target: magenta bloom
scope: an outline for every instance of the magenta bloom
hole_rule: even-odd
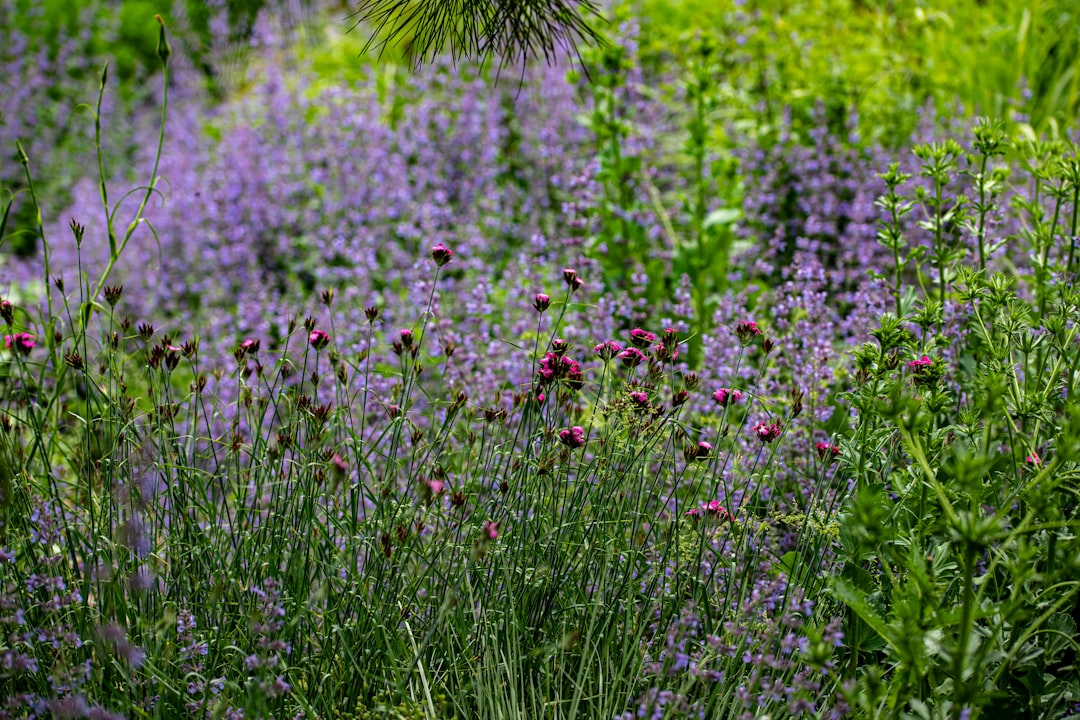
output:
[[[760,441],[764,444],[770,443],[778,438],[782,432],[781,426],[777,422],[770,423],[760,422],[753,427],[753,431]]]
[[[618,356],[623,362],[625,366],[632,368],[636,367],[646,360],[646,356],[639,349],[631,347],[619,353]]]
[[[720,388],[713,393],[713,399],[720,406],[725,407],[731,404],[737,403],[742,399],[743,395],[739,390],[728,388]]]
[[[583,428],[579,426],[574,426],[568,429],[560,430],[559,435],[560,441],[572,449],[581,448],[585,443],[585,433]]]
[[[743,345],[748,345],[762,335],[761,331],[758,327],[756,322],[752,321],[742,321],[737,324],[735,331],[737,337]]]
[[[1025,457],[1025,461],[1030,465],[1034,466],[1038,466],[1042,464],[1042,460],[1038,453],[1033,452]]]
[[[717,499],[703,504],[700,508],[695,508],[684,514],[695,519],[705,516],[708,516],[716,519],[734,521],[734,517],[725,509]]]
[[[819,459],[825,459],[828,457],[836,457],[840,454],[840,450],[838,446],[825,442],[817,442],[815,446]]]
[[[925,368],[933,366],[933,360],[926,355],[924,355],[920,358],[912,361],[908,363],[908,367],[918,372]]]
[[[239,349],[242,355],[245,354],[257,354],[260,348],[260,340],[256,339],[249,339],[251,338],[243,340],[239,345]]]
[[[444,267],[452,258],[454,253],[441,242],[438,243],[438,244],[431,248],[431,256],[438,268]]]
[[[533,306],[540,314],[546,311],[550,305],[551,299],[549,295],[542,293],[537,293],[534,297]]]
[[[627,395],[636,406],[643,408],[648,406],[648,395],[642,391],[632,391]]]
[[[14,349],[24,356],[28,356],[31,351],[35,346],[35,337],[25,332],[20,332],[13,335],[5,335],[5,345],[6,349],[10,350]]]
[[[486,520],[483,524],[483,530],[485,535],[488,540],[493,540],[498,537],[499,523],[497,522]]]
[[[656,335],[653,333],[640,328],[636,328],[630,331],[630,338],[632,345],[641,349],[648,348],[656,339]]]
[[[621,344],[613,340],[609,340],[594,346],[593,350],[595,354],[603,360],[608,361],[617,356],[622,350]]]
[[[324,331],[320,329],[313,329],[309,335],[309,342],[316,351],[323,349],[329,344],[330,336]]]

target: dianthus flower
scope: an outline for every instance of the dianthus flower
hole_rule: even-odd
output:
[[[441,242],[438,243],[438,244],[431,248],[431,256],[438,268],[444,267],[452,258],[454,253]]]
[[[585,433],[583,428],[579,426],[574,426],[560,431],[559,434],[560,441],[572,449],[581,448],[585,443]]]
[[[631,347],[624,350],[617,355],[622,360],[624,365],[631,368],[636,367],[646,360],[646,355],[636,348]]]
[[[759,440],[764,444],[770,443],[781,435],[782,431],[780,424],[775,422],[771,423],[760,422],[753,427],[753,431]]]
[[[744,346],[750,344],[763,334],[755,321],[742,321],[737,324],[735,331],[736,336]]]
[[[720,388],[713,393],[712,397],[718,405],[725,407],[731,404],[737,403],[742,399],[743,395],[741,391],[729,388]]]
[[[324,331],[320,329],[312,329],[309,335],[309,342],[314,349],[318,351],[326,347],[330,340],[329,335]]]
[[[20,332],[13,335],[5,335],[5,345],[6,349],[10,350],[14,349],[24,356],[27,356],[35,346],[35,337],[25,332]]]
[[[633,346],[642,349],[648,348],[656,339],[656,335],[653,333],[640,328],[636,328],[630,331],[630,339]]]

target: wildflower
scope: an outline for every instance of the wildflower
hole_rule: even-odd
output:
[[[239,343],[238,349],[241,355],[253,354],[257,354],[260,348],[260,339],[251,339],[249,338]]]
[[[551,299],[549,295],[542,293],[537,293],[534,297],[533,306],[536,311],[541,314],[547,310],[550,305]]]
[[[617,356],[622,350],[621,344],[613,340],[609,340],[594,346],[593,351],[601,360],[608,361]]]
[[[581,448],[585,443],[585,433],[583,428],[579,426],[574,426],[568,429],[560,430],[559,435],[560,441],[571,449]]]
[[[703,504],[701,507],[692,509],[684,515],[697,519],[706,516],[715,518],[721,520],[728,520],[733,521],[734,517],[725,509],[717,499]]]
[[[438,244],[431,248],[431,257],[439,268],[445,266],[452,258],[454,253],[441,242],[438,243]]]
[[[0,315],[9,326],[13,324],[14,306],[9,300],[2,300],[0,303]]]
[[[656,339],[656,335],[653,333],[640,328],[635,328],[630,333],[631,344],[636,347],[642,349],[648,348]]]
[[[123,285],[116,286],[105,286],[103,289],[104,296],[106,301],[110,307],[115,307],[121,297],[123,290]]]
[[[648,406],[648,395],[642,391],[633,391],[628,394],[628,396],[633,404],[640,408],[644,408]]]
[[[838,446],[825,442],[817,442],[815,446],[819,458],[824,460],[828,457],[835,458],[840,454],[840,450]]]
[[[679,358],[679,351],[675,348],[669,346],[662,342],[656,344],[653,348],[655,358],[660,362],[672,362]]]
[[[636,348],[631,347],[624,350],[617,355],[622,360],[624,365],[630,368],[636,367],[646,360],[646,356],[641,351]]]
[[[758,327],[756,322],[752,321],[742,321],[737,324],[735,331],[736,336],[744,346],[749,345],[762,335],[761,331]]]
[[[413,344],[414,336],[412,331],[408,329],[402,329],[400,332],[400,339],[402,346],[406,349],[411,348]]]
[[[1032,466],[1039,466],[1042,464],[1042,460],[1038,453],[1034,451],[1025,457],[1025,462]]]
[[[34,336],[23,332],[5,336],[5,345],[6,349],[10,350],[14,349],[24,356],[28,356],[30,352],[36,345]]]
[[[494,540],[498,537],[499,523],[493,521],[487,520],[483,522],[483,530],[486,537],[489,541]]]
[[[309,336],[309,341],[312,347],[317,351],[321,350],[327,346],[330,340],[329,335],[324,331],[320,329],[311,329]]]
[[[684,458],[687,462],[696,461],[703,461],[709,458],[714,449],[713,445],[706,441],[701,441],[695,445],[687,445],[683,450]]]
[[[731,404],[739,402],[743,396],[741,391],[729,388],[720,388],[714,392],[712,396],[716,403],[722,407],[726,407]]]
[[[921,386],[930,386],[935,384],[944,374],[944,368],[942,364],[937,363],[926,354],[921,357],[906,364],[913,374],[913,379],[916,385]]]
[[[778,438],[782,432],[781,426],[775,422],[771,423],[759,422],[753,427],[753,431],[757,437],[763,444],[767,444]]]
[[[679,407],[687,402],[691,394],[685,389],[674,392],[672,398],[672,409]]]

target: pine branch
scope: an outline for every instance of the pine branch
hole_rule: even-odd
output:
[[[576,54],[579,43],[603,43],[602,39],[586,19],[601,17],[595,0],[360,0],[359,8],[352,16],[355,20],[354,28],[366,23],[372,29],[364,51],[377,48],[380,53],[390,46],[400,46],[411,63],[417,67],[433,61],[441,52],[448,51],[454,59],[482,62],[496,57],[503,63],[519,61],[523,64],[542,56],[549,65],[561,54]]]

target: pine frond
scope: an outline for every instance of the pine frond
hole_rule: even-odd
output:
[[[601,19],[596,0],[360,0],[359,7],[351,17],[355,20],[354,28],[367,24],[371,33],[364,50],[378,49],[380,53],[390,46],[399,46],[415,67],[432,61],[441,52],[449,52],[454,59],[482,62],[497,57],[501,63],[526,62],[539,57],[552,64],[560,54],[575,55],[580,42],[603,43],[588,19]]]

